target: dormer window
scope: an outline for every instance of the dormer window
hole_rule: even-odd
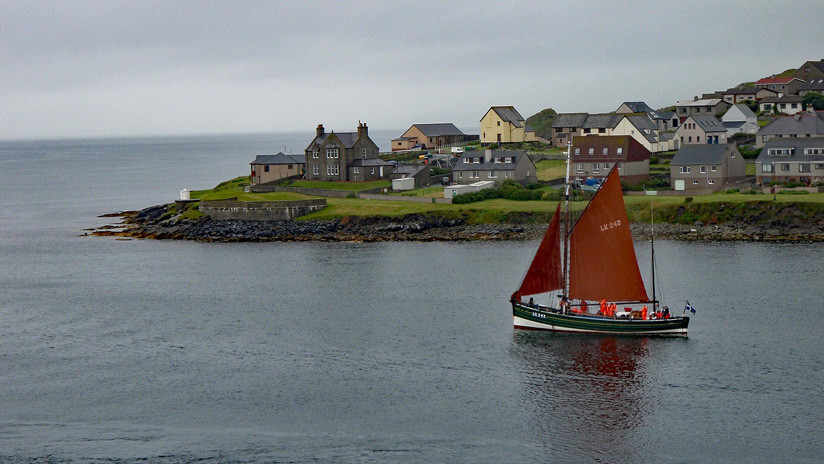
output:
[[[589,148],[588,154],[590,155],[594,155],[594,148]]]
[[[608,148],[606,147],[604,148],[603,149],[603,155],[606,156],[608,155]]]
[[[575,148],[575,153],[573,154],[577,155],[580,155],[580,148]]]
[[[617,154],[620,155],[622,154],[623,149],[622,147],[618,147],[617,150]]]

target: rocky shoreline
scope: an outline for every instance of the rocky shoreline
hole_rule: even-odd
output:
[[[267,221],[215,220],[204,217],[197,219],[187,219],[169,214],[171,205],[158,205],[139,211],[131,211],[109,214],[103,217],[118,217],[122,222],[86,231],[88,235],[117,237],[127,239],[189,240],[207,242],[317,241],[342,241],[365,242],[388,241],[461,241],[528,240],[541,238],[547,224],[529,222],[519,223],[470,224],[460,219],[414,214],[398,218],[382,217],[345,217],[338,220],[294,221]],[[802,225],[794,223],[772,223],[764,225],[750,225],[740,221],[720,224],[682,224],[660,223],[654,226],[655,238],[689,241],[735,241],[824,242],[824,225]],[[634,223],[631,227],[635,239],[650,239],[650,225]]]

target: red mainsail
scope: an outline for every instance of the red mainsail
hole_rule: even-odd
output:
[[[546,232],[520,287],[512,296],[517,299],[522,295],[530,295],[547,292],[564,287],[561,266],[560,239],[560,204],[559,204]]]
[[[597,301],[604,299],[611,301],[649,301],[638,265],[633,244],[617,169],[613,169],[582,214],[570,234],[570,259],[569,298]]]

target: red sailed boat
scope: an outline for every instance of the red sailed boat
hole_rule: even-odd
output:
[[[520,287],[511,295],[514,328],[589,333],[686,335],[689,319],[686,315],[671,317],[668,310],[658,311],[658,303],[654,297],[654,280],[652,300],[648,296],[638,265],[623,198],[619,175],[615,165],[576,222],[571,226],[569,207],[569,149],[567,155],[567,177],[565,211],[563,215],[559,204]],[[536,304],[531,297],[528,302],[521,301],[523,297],[545,293],[558,294],[557,306]],[[600,301],[601,305],[598,315],[591,313],[590,308],[597,308]]]

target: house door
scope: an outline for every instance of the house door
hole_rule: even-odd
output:
[[[502,136],[501,132],[500,134],[499,132],[497,135],[497,143],[500,144],[501,144]]]
[[[685,190],[685,180],[683,179],[676,179],[674,189],[677,191],[681,191]]]

